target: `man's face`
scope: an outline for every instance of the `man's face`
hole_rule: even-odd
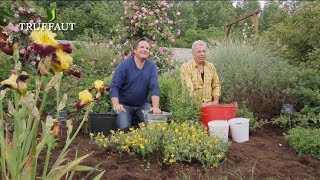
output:
[[[134,53],[137,58],[144,60],[148,59],[150,51],[150,46],[148,42],[146,41],[140,41],[136,49],[134,49]]]
[[[196,45],[194,48],[193,53],[194,59],[196,62],[197,63],[203,63],[206,59],[206,57],[207,49],[205,45]]]

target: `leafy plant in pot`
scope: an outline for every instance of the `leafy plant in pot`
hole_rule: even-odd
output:
[[[89,120],[90,132],[94,134],[96,134],[100,132],[104,134],[106,136],[110,134],[110,130],[114,130],[116,129],[116,125],[115,123],[117,115],[116,114],[112,112],[112,105],[109,96],[109,86],[102,81],[102,80],[98,80],[93,83],[94,87],[90,90],[95,90],[97,91],[96,98],[100,99],[97,105],[93,108],[91,113],[89,115]]]

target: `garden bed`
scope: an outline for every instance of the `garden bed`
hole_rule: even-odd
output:
[[[320,160],[309,156],[298,156],[289,146],[283,135],[285,131],[280,128],[272,126],[266,126],[262,129],[259,129],[250,135],[250,141],[243,143],[237,143],[233,142],[230,147],[227,154],[227,159],[217,168],[203,168],[200,163],[177,163],[166,166],[161,166],[159,162],[160,156],[156,154],[147,160],[142,159],[122,153],[123,154],[116,153],[112,149],[100,148],[90,143],[90,138],[88,134],[81,132],[77,137],[71,146],[70,157],[74,158],[76,148],[78,151],[78,156],[94,151],[91,156],[84,160],[83,165],[95,166],[100,162],[99,170],[107,170],[101,179],[184,179],[188,178],[193,179],[197,179],[202,178],[207,179],[228,177],[228,179],[254,178],[261,179],[271,178],[282,179],[315,179],[320,177]],[[63,136],[58,142],[59,144],[55,150],[51,158],[55,158],[63,147]],[[83,172],[82,174],[76,174],[75,179],[85,176]],[[42,155],[39,160],[40,166],[45,157]],[[98,174],[98,171],[93,174]]]

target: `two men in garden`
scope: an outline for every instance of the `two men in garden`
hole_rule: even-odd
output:
[[[219,99],[221,92],[221,87],[218,75],[215,67],[211,62],[206,61],[207,51],[208,48],[206,43],[202,40],[198,40],[193,43],[192,48],[193,59],[183,64],[180,69],[180,75],[182,81],[190,91],[190,95],[196,95],[202,99],[202,106],[214,105],[219,103]]]
[[[159,108],[159,92],[158,75],[156,66],[154,62],[148,59],[150,52],[151,45],[147,38],[141,38],[133,45],[133,49],[134,55],[123,60],[116,68],[110,86],[110,96],[112,101],[112,105],[115,112],[118,113],[117,118],[116,124],[118,129],[124,129],[130,127],[132,124],[132,117],[135,113],[138,117],[139,121],[144,121],[144,116],[142,110],[149,111],[157,114],[162,112]],[[149,91],[151,93],[152,107],[148,101],[148,100]]]

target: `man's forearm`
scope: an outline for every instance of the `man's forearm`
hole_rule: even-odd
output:
[[[152,107],[157,108],[159,108],[160,97],[158,96],[152,96]]]
[[[114,106],[115,106],[119,105],[119,101],[118,97],[112,97],[111,99],[113,107]]]

